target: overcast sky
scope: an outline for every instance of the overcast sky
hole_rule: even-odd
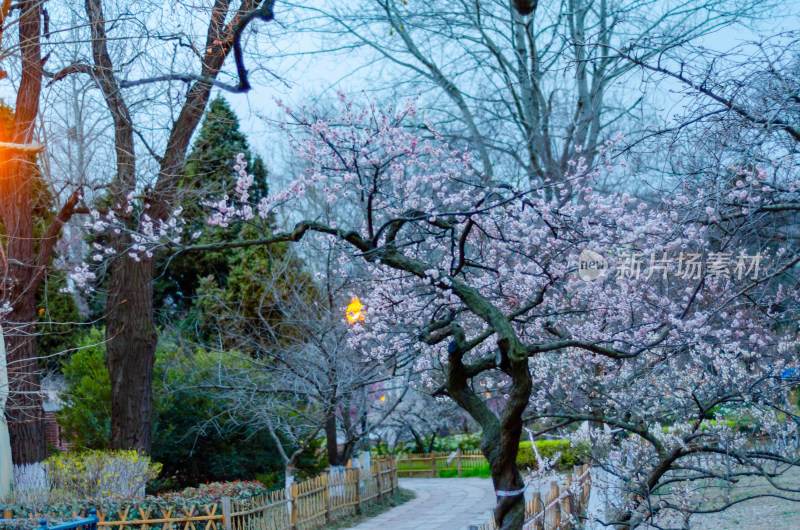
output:
[[[273,22],[270,28],[271,50],[287,55],[283,59],[266,60],[264,64],[279,71],[283,81],[259,85],[248,93],[239,95],[225,94],[235,109],[248,136],[253,149],[264,157],[270,167],[279,171],[283,154],[274,151],[276,144],[281,146],[280,138],[262,116],[277,116],[274,98],[279,98],[295,107],[301,103],[309,103],[319,96],[324,98],[333,97],[338,89],[348,92],[361,90],[365,86],[363,80],[368,69],[358,70],[364,63],[363,51],[356,50],[348,57],[342,54],[314,54],[322,45],[319,40],[293,34],[291,27],[280,28]],[[737,27],[723,28],[701,41],[702,46],[713,50],[725,51],[749,41],[757,40],[761,36],[773,35],[781,31],[800,30],[800,1],[789,1],[777,16],[761,21],[752,29]],[[668,83],[660,83],[659,88],[664,103],[660,106],[664,118],[670,116],[681,103]],[[281,20],[281,11],[279,3],[276,9],[276,17]],[[313,4],[322,3],[315,0]]]

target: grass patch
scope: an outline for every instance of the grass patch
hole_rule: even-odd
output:
[[[383,502],[379,504],[374,504],[364,507],[361,515],[356,515],[335,521],[326,527],[330,530],[339,530],[349,528],[377,516],[390,509],[403,504],[415,498],[416,494],[410,490],[400,488],[394,493],[386,496]]]
[[[466,468],[462,469],[461,477],[464,478],[476,477],[481,478],[490,478],[490,469],[488,463],[472,468]],[[438,471],[439,478],[458,478],[458,473],[457,469],[451,469],[449,470],[444,470]]]

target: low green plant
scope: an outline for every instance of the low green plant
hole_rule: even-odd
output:
[[[279,472],[275,471],[273,472],[269,472],[256,475],[255,479],[269,489],[276,489],[280,487],[283,483],[283,475]]]
[[[178,492],[163,493],[157,497],[169,501],[177,502],[203,504],[210,504],[220,502],[223,497],[229,497],[241,501],[245,501],[264,494],[269,490],[261,482],[255,481],[233,481],[229,482],[215,482],[203,484],[196,487],[192,487],[186,488]]]
[[[74,518],[74,514],[85,516],[93,508],[101,510],[105,513],[105,520],[119,520],[125,512],[139,514],[139,509],[145,512],[149,511],[154,514],[165,513],[183,513],[186,509],[219,503],[223,497],[230,497],[238,501],[245,501],[264,494],[269,490],[262,484],[254,481],[237,481],[221,483],[207,483],[194,488],[190,488],[157,496],[149,495],[142,498],[131,498],[107,497],[99,499],[93,498],[80,498],[74,491],[62,490],[51,490],[51,495],[36,502],[21,502],[12,496],[0,500],[0,513],[8,514],[12,519],[37,521],[40,514],[46,514],[49,524],[57,524]]]
[[[123,498],[144,496],[146,483],[159,475],[161,464],[152,462],[148,456],[133,450],[107,451],[95,450],[73,453],[58,453],[45,460],[43,464],[48,473],[52,490],[65,490],[71,492],[75,497],[85,499],[99,499],[111,497]]]
[[[476,450],[480,448],[480,433],[468,433],[464,434],[457,434],[444,437],[438,437],[433,440],[432,448],[433,452],[450,452],[459,449],[463,451],[472,450]],[[384,442],[372,451],[378,455],[386,454],[393,452],[396,454],[406,454],[419,452],[419,447],[416,441],[405,441],[397,444],[393,451],[390,451]],[[430,446],[430,436],[426,436],[423,440],[426,448]]]
[[[541,458],[548,459],[554,458],[558,454],[558,458],[554,465],[555,469],[559,471],[566,471],[571,470],[573,466],[583,463],[576,449],[572,447],[569,441],[563,440],[545,440],[543,441],[536,441],[536,448]],[[530,441],[520,442],[519,450],[516,461],[519,469],[538,469],[538,462]]]
[[[482,478],[490,478],[491,476],[489,465],[488,462],[475,467],[462,469],[461,478],[468,478],[473,477]],[[457,469],[450,469],[438,471],[439,478],[455,478],[459,476]]]

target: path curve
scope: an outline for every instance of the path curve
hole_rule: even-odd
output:
[[[423,478],[406,479],[400,478],[399,483],[400,487],[414,491],[417,495],[414,499],[368,520],[352,528],[359,530],[466,530],[470,524],[482,525],[490,516],[496,500],[490,479],[472,478],[427,479]]]

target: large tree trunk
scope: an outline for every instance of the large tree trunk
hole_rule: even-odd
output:
[[[30,198],[30,183],[32,163],[22,157],[12,155],[11,159],[1,166],[0,179],[3,183],[3,195],[0,206],[5,230],[7,234],[8,282],[12,311],[7,317],[6,345],[9,379],[9,397],[6,411],[8,418],[13,463],[18,466],[41,462],[46,456],[42,401],[36,344],[36,290],[32,283],[34,270],[33,225]]]
[[[112,399],[111,448],[149,451],[151,440],[151,398],[152,378],[157,337],[152,311],[152,292],[153,260],[143,258],[138,262],[125,256],[116,261],[111,271],[108,288],[108,313],[106,319],[107,347],[107,364],[111,380]]]
[[[329,462],[329,466],[340,466],[345,464],[340,461],[340,457],[338,449],[337,436],[337,425],[335,413],[331,413],[326,420],[324,428],[326,436],[326,446]]]
[[[152,313],[152,260],[145,258],[137,262],[126,254],[131,243],[129,235],[123,234],[110,239],[119,256],[112,265],[109,274],[106,329],[106,360],[110,375],[112,404],[111,447],[117,449],[135,449],[149,452],[151,437],[151,384],[157,338]],[[90,21],[95,80],[101,90],[114,122],[117,174],[111,190],[117,202],[125,203],[128,194],[136,190],[134,134],[130,113],[114,75],[114,68],[107,47],[107,38],[101,0],[85,0],[85,8]],[[136,230],[138,224],[135,215],[125,220],[131,230]]]
[[[0,210],[6,235],[7,276],[3,291],[12,307],[12,312],[6,317],[8,322],[6,340],[9,381],[9,396],[6,413],[9,421],[9,434],[14,466],[35,466],[47,456],[35,336],[36,328],[36,291],[38,286],[36,269],[31,198],[31,180],[36,171],[34,157],[22,152],[4,149],[0,156]],[[41,6],[37,0],[23,0],[17,4],[20,10],[19,29],[20,50],[22,59],[22,73],[16,99],[12,141],[22,145],[30,143],[33,136],[33,125],[37,115],[42,73],[42,63],[39,47]]]
[[[128,238],[122,236],[111,240],[119,256],[110,270],[107,304],[107,361],[112,388],[112,415],[111,444],[113,448],[149,450],[151,438],[151,387],[157,337],[153,319],[152,294],[153,260],[143,255],[136,262],[127,255]],[[107,35],[101,0],[84,0],[92,34],[93,75],[102,92],[115,124],[115,145],[118,173],[111,191],[118,203],[124,203],[128,194],[136,190],[133,124],[119,84],[114,76],[114,67],[107,48]],[[142,200],[150,206],[149,214],[154,219],[166,219],[177,202],[176,196],[184,165],[186,152],[193,133],[203,115],[212,85],[198,80],[190,87],[180,114],[172,126],[164,155],[160,161],[160,173],[150,195]],[[233,29],[243,15],[260,5],[257,0],[244,0],[234,20],[227,26],[229,0],[216,0],[211,13],[201,73],[204,78],[215,78],[233,45]],[[137,229],[137,220],[132,218],[125,220],[133,231]]]
[[[23,294],[13,306],[13,311],[8,318],[12,326],[6,338],[9,379],[9,396],[6,412],[9,423],[9,435],[12,448],[12,460],[16,466],[32,464],[43,461],[46,456],[46,443],[41,389],[35,338],[36,303],[35,296],[27,296]],[[13,280],[28,283],[28,274],[20,275],[22,267],[17,266],[17,271],[9,273]],[[14,255],[9,251],[9,257]]]
[[[463,363],[463,353],[461,349],[464,334],[459,334],[449,349],[449,363],[446,388],[450,396],[480,424],[483,430],[481,441],[481,450],[489,463],[491,476],[495,490],[498,494],[494,515],[498,528],[505,530],[520,530],[524,523],[524,483],[517,467],[516,461],[522,429],[522,415],[527,405],[532,386],[526,357],[515,361],[509,351],[514,345],[504,340],[498,341],[501,362],[499,368],[512,379],[507,398],[499,419],[472,389],[466,368]]]
[[[520,429],[513,429],[509,431],[484,433],[481,439],[481,450],[489,463],[491,476],[495,490],[498,494],[494,515],[495,520],[501,529],[522,529],[524,521],[524,483],[516,464],[516,458],[518,451],[522,424],[520,416],[518,421]]]

